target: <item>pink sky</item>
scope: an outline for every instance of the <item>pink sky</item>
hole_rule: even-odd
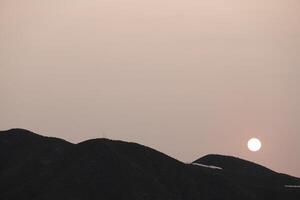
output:
[[[25,128],[46,135],[59,137],[75,142],[97,137],[104,137],[137,142],[155,148],[180,160],[188,162],[210,153],[228,154],[245,158],[267,166],[275,170],[300,176],[300,122],[299,89],[300,81],[300,2],[296,0],[168,0],[63,0],[0,0],[0,7],[0,129],[7,129],[15,127]],[[252,137],[259,137],[263,143],[262,151],[255,153],[249,152],[246,146],[247,140]]]

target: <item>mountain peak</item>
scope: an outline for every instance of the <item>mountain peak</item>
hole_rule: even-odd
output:
[[[37,135],[39,134],[34,133],[31,131],[26,129],[18,128],[14,128],[10,129],[1,131],[0,132],[7,133],[15,133],[28,134],[32,134]]]
[[[15,129],[3,130],[5,131],[0,131],[0,138],[7,138],[11,139],[15,138],[17,139],[34,138],[42,138],[43,136],[37,134],[25,129],[17,128],[13,128]]]
[[[44,142],[49,141],[65,143],[71,144],[71,143],[59,138],[43,136],[44,135],[40,135],[28,130],[19,128],[15,128],[7,130],[1,131],[0,132],[0,144],[4,145],[5,144],[13,145],[20,144],[37,144],[44,141]]]
[[[240,173],[244,173],[244,172],[248,173],[259,174],[271,173],[275,173],[275,172],[263,166],[250,161],[245,160],[237,157],[224,155],[214,154],[209,154],[193,162],[195,163],[216,166],[220,167],[225,170],[234,171],[239,171]]]

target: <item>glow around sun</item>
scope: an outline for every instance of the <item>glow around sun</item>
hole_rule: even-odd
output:
[[[261,149],[262,145],[261,141],[259,139],[255,138],[251,138],[248,142],[247,145],[249,150],[255,152],[259,151]]]

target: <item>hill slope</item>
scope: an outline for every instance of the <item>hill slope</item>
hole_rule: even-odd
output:
[[[44,137],[22,129],[14,129],[0,132],[0,199],[7,200],[27,199],[38,200],[62,199],[66,200],[101,199],[154,199],[175,200],[218,199],[222,200],[249,199],[278,199],[284,197],[289,197],[283,199],[300,199],[299,189],[283,187],[286,184],[300,185],[300,180],[289,176],[276,173],[261,166],[239,159],[216,155],[206,156],[194,162],[200,165],[183,163],[153,149],[134,143],[101,139],[89,140],[78,144],[74,144],[55,138]],[[204,167],[206,165],[215,165],[223,168],[223,170]],[[273,184],[270,180],[276,180]]]

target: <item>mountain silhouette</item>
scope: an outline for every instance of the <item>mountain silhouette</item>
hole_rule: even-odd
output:
[[[201,158],[189,164],[183,163],[160,152],[145,146],[134,143],[104,139],[94,139],[75,144],[70,143],[61,139],[42,136],[23,129],[13,129],[0,132],[0,200],[17,200],[21,199],[40,200],[92,200],[96,199],[113,200],[200,200],[256,200],[275,199],[300,200],[300,189],[291,186],[300,186],[300,179],[290,176],[278,173],[264,167],[248,161],[228,156],[216,155],[209,155]]]

